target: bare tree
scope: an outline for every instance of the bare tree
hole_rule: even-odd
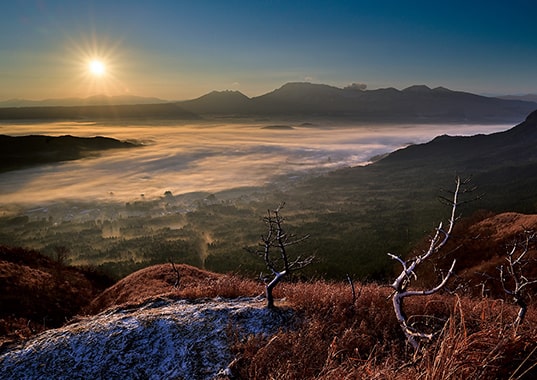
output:
[[[173,272],[175,273],[176,279],[175,283],[174,283],[173,287],[177,289],[179,287],[180,281],[180,273],[176,266],[171,258],[168,259],[171,264]]]
[[[267,228],[267,234],[261,236],[261,241],[257,250],[250,251],[263,258],[266,266],[273,276],[272,280],[266,281],[265,290],[268,308],[274,308],[273,290],[281,280],[292,272],[302,269],[312,263],[314,259],[313,255],[304,258],[301,256],[292,259],[288,251],[289,247],[299,244],[309,238],[309,234],[298,238],[296,235],[286,232],[283,226],[284,220],[280,213],[281,209],[285,206],[283,202],[274,211],[269,209],[267,216],[263,220]]]
[[[390,253],[388,255],[401,264],[402,268],[401,272],[393,282],[391,286],[394,290],[392,297],[393,306],[396,317],[408,341],[416,351],[419,347],[419,341],[422,339],[430,340],[434,337],[435,333],[428,333],[415,329],[409,324],[408,319],[404,311],[404,301],[406,297],[421,296],[425,296],[433,294],[444,288],[453,272],[455,266],[456,260],[453,261],[447,273],[441,277],[443,277],[439,284],[431,289],[417,290],[409,290],[412,279],[417,279],[416,270],[420,265],[437,253],[444,247],[451,236],[455,223],[458,218],[456,214],[457,208],[460,204],[465,203],[459,200],[459,197],[462,193],[474,190],[464,187],[470,180],[462,180],[457,176],[455,183],[455,187],[454,191],[450,191],[452,198],[440,197],[441,200],[451,206],[451,214],[446,229],[441,222],[435,232],[426,251],[416,257],[408,260],[404,260],[400,257]]]
[[[537,283],[537,280],[530,280],[525,277],[523,273],[523,269],[530,261],[525,257],[529,250],[530,243],[536,238],[536,232],[527,230],[523,232],[525,236],[522,242],[514,242],[506,257],[507,263],[505,270],[503,265],[499,267],[500,273],[500,279],[504,291],[507,295],[512,296],[514,301],[519,307],[519,311],[513,325],[515,333],[516,334],[518,327],[524,320],[527,310],[527,305],[524,293],[527,286]],[[507,284],[509,279],[514,288],[508,289]],[[507,272],[507,279],[505,272]]]
[[[70,255],[70,249],[64,246],[57,246],[55,247],[54,248],[54,255],[53,259],[58,263],[62,265],[66,265],[67,262]]]

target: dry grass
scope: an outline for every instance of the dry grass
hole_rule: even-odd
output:
[[[275,289],[276,305],[279,309],[292,308],[297,313],[299,322],[295,328],[282,330],[272,337],[251,336],[247,341],[237,341],[234,347],[237,358],[232,367],[238,379],[431,379],[528,379],[536,377],[537,349],[537,310],[531,309],[524,324],[515,332],[511,326],[516,316],[517,308],[500,300],[480,299],[443,294],[409,300],[406,305],[409,320],[421,329],[438,332],[437,337],[431,342],[424,342],[420,352],[415,353],[407,343],[394,315],[390,298],[391,288],[374,284],[356,284],[357,297],[354,302],[349,284],[317,281],[309,283],[283,283]],[[94,312],[123,303],[137,303],[149,297],[163,296],[194,299],[198,298],[256,296],[263,293],[263,286],[256,281],[242,279],[238,276],[217,274],[184,265],[177,266],[181,276],[179,287],[173,288],[176,276],[169,263],[144,269],[125,278],[102,294],[93,304]]]
[[[101,291],[108,285],[107,280],[90,271],[68,267],[41,254],[37,251],[0,246],[0,348],[27,338],[48,328],[61,326],[65,321],[77,313]]]
[[[309,284],[286,284],[278,290],[287,297],[280,305],[294,308],[303,315],[303,323],[295,330],[280,333],[270,339],[253,338],[246,342],[238,343],[236,349],[240,359],[235,366],[240,378],[249,379],[464,379],[511,379],[534,378],[537,372],[534,368],[523,374],[529,368],[537,363],[537,331],[535,327],[537,316],[534,309],[522,329],[515,333],[510,326],[516,315],[516,308],[500,301],[471,299],[448,295],[437,295],[433,297],[412,300],[408,306],[408,315],[434,316],[428,327],[440,332],[434,342],[424,343],[421,352],[415,354],[407,344],[394,316],[388,298],[391,291],[387,288],[371,284],[362,286],[356,301],[353,305],[351,291],[347,284],[317,282]]]
[[[228,298],[235,298],[243,296],[256,296],[263,293],[263,286],[258,282],[242,279],[236,276],[214,273],[183,264],[174,265],[179,273],[179,281],[177,281],[177,275],[171,264],[161,264],[145,268],[129,275],[106,290],[93,300],[83,311],[88,314],[95,314],[108,308],[122,305],[139,303],[156,296],[165,296],[175,298],[193,299],[221,297]]]
[[[421,351],[416,354],[407,343],[394,315],[390,298],[391,288],[374,284],[356,284],[357,297],[354,301],[349,284],[317,281],[309,283],[283,283],[275,289],[276,307],[296,310],[298,324],[289,329],[283,329],[272,337],[252,336],[246,341],[237,340],[233,349],[237,356],[232,369],[238,379],[422,379],[531,379],[537,376],[537,310],[531,306],[523,324],[515,332],[512,325],[518,311],[516,306],[500,300],[472,298],[446,294],[411,299],[405,305],[409,320],[421,329],[438,332],[433,342],[424,342]],[[85,312],[94,313],[123,304],[136,304],[157,296],[196,299],[219,297],[232,298],[263,294],[263,284],[231,275],[217,274],[185,265],[177,265],[180,275],[179,285],[174,287],[178,277],[170,264],[162,264],[141,270],[123,279],[97,297]],[[5,320],[11,324],[20,322]]]

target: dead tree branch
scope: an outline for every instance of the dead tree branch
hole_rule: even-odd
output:
[[[349,274],[346,274],[346,277],[347,281],[351,287],[352,295],[352,305],[354,305],[356,301],[356,293],[354,283],[352,279]]]
[[[391,286],[394,290],[392,297],[393,306],[396,317],[408,341],[416,351],[419,347],[419,340],[424,339],[429,340],[433,338],[435,334],[422,332],[415,329],[408,323],[408,319],[404,311],[404,301],[406,297],[421,296],[425,296],[433,294],[444,288],[453,272],[456,262],[454,259],[450,268],[438,285],[430,289],[422,290],[409,290],[412,279],[417,279],[416,269],[424,262],[440,251],[444,247],[451,236],[455,223],[458,218],[456,212],[459,205],[466,202],[459,199],[460,195],[469,191],[465,186],[469,181],[457,177],[455,183],[455,187],[454,191],[450,191],[452,198],[441,197],[442,201],[448,203],[451,207],[451,212],[446,229],[441,222],[435,232],[426,251],[416,257],[408,260],[404,260],[400,257],[394,254],[388,253],[389,256],[401,264],[402,268],[401,272],[393,282]]]
[[[273,277],[265,286],[266,291],[267,307],[274,308],[273,290],[282,279],[291,272],[300,270],[312,263],[314,259],[313,255],[306,257],[299,256],[292,260],[287,249],[302,242],[309,238],[309,234],[301,237],[289,233],[283,228],[284,220],[280,212],[285,204],[281,203],[275,210],[268,210],[267,216],[263,220],[267,228],[267,234],[261,236],[261,241],[257,250],[252,252],[261,257],[262,257],[268,270],[270,271]]]
[[[173,286],[173,287],[177,289],[179,287],[180,281],[180,273],[176,266],[171,258],[169,258],[169,262],[171,263],[172,269],[174,272],[176,276],[176,280]]]
[[[530,243],[537,237],[535,231],[524,231],[524,237],[523,241],[514,242],[506,257],[507,263],[505,270],[503,265],[499,267],[500,275],[500,280],[504,291],[507,295],[512,296],[514,301],[519,307],[519,311],[513,324],[515,335],[519,325],[524,321],[527,310],[527,305],[524,293],[526,287],[537,283],[537,280],[530,280],[524,276],[523,269],[529,262],[526,256],[529,250]],[[509,277],[513,286],[508,288],[507,283]]]

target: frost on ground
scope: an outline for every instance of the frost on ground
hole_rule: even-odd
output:
[[[20,346],[0,355],[0,378],[8,379],[212,379],[221,374],[229,374],[228,365],[234,360],[230,347],[237,337],[243,339],[250,335],[271,335],[281,328],[289,325],[293,317],[292,310],[272,311],[266,308],[263,302],[250,298],[231,300],[219,299],[190,301],[157,298],[136,307],[124,309],[117,308],[57,329],[46,331]]]

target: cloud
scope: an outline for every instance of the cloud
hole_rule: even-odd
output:
[[[176,195],[198,191],[216,192],[238,187],[260,186],[286,176],[308,175],[338,168],[363,164],[373,156],[389,152],[408,144],[425,142],[440,134],[466,134],[487,133],[508,128],[499,126],[447,126],[441,125],[361,126],[349,125],[325,128],[321,124],[317,128],[296,126],[291,130],[276,131],[261,128],[266,124],[192,125],[105,126],[77,123],[53,123],[0,127],[0,132],[7,134],[25,134],[38,133],[52,135],[70,134],[81,136],[103,135],[123,139],[135,139],[148,142],[145,147],[104,152],[99,157],[42,166],[0,174],[0,212],[15,204],[36,204],[63,199],[98,200],[109,201],[112,193],[114,201],[132,201],[144,193],[146,198],[161,197],[167,190]]]
[[[367,85],[363,83],[353,83],[347,86],[343,89],[350,90],[363,91],[367,89]]]

